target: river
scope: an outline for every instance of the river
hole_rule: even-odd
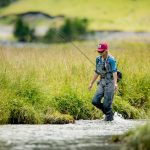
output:
[[[114,121],[110,122],[106,122],[102,120],[79,120],[75,122],[75,124],[53,125],[48,125],[50,124],[44,125],[1,125],[0,128],[0,150],[82,150],[118,150],[123,146],[118,144],[113,144],[109,142],[111,135],[117,135],[122,134],[126,131],[137,126],[137,125],[141,125],[145,123],[145,121],[143,120],[126,120],[119,116],[120,115],[115,115],[115,117]]]

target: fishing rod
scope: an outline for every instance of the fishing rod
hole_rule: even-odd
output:
[[[95,66],[95,65],[91,59],[79,48],[76,44],[73,43],[75,42],[70,41],[69,43],[79,51],[89,62]],[[60,38],[61,36],[61,40],[62,39],[66,42],[68,42],[63,35],[63,33],[59,33],[61,32],[57,33]]]

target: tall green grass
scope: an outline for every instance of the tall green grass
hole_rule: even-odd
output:
[[[77,119],[97,119],[102,117],[102,113],[91,105],[91,100],[96,88],[96,83],[91,92],[88,92],[87,88],[94,72],[95,67],[88,61],[73,47],[69,44],[59,44],[52,44],[45,48],[31,48],[27,47],[21,48],[7,48],[1,47],[0,50],[0,124],[11,123],[54,123],[55,121],[58,123],[63,122],[69,122],[68,117],[72,123],[73,122],[72,118]],[[119,91],[115,96],[113,104],[113,109],[121,114],[126,118],[145,118],[149,112],[150,104],[150,83],[150,66],[148,65],[150,61],[149,57],[150,55],[148,43],[130,42],[119,42],[114,44],[110,42],[112,49],[109,51],[115,56],[118,63],[118,68],[123,72],[123,78],[121,82],[119,82]],[[95,49],[96,42],[76,42],[77,45],[87,54],[89,58],[95,62],[95,57],[98,55]],[[72,117],[66,116],[66,114],[72,116]]]

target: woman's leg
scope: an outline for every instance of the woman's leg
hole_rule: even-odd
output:
[[[97,89],[92,99],[92,104],[97,107],[97,108],[102,110],[105,115],[105,113],[103,107],[103,103],[101,103],[101,100],[104,95],[104,89],[102,84],[100,83],[102,82],[100,82],[97,87]]]
[[[104,93],[104,100],[103,105],[105,113],[106,111],[106,116],[105,120],[108,121],[112,121],[113,119],[112,104],[113,99],[114,95],[114,84],[115,83],[111,82],[109,83],[105,86]]]

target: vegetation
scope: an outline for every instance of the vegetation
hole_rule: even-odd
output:
[[[30,27],[23,19],[19,18],[18,18],[15,25],[14,30],[14,35],[17,39],[19,41],[28,42],[32,42],[32,41],[48,43],[61,42],[66,42],[71,41],[77,39],[84,39],[84,37],[83,37],[87,32],[87,22],[89,22],[85,19],[79,19],[77,18],[73,19],[69,19],[69,18],[65,20],[64,24],[58,28],[52,27],[49,28],[44,37],[41,37],[35,36],[34,31],[34,29],[30,29]]]
[[[94,68],[94,66],[86,60],[84,56],[79,53],[74,47],[68,43],[58,43],[56,44],[52,44],[45,48],[36,47],[36,48],[27,47],[19,48],[0,48],[0,124],[11,123],[62,123],[73,122],[73,119],[99,119],[102,115],[101,111],[92,106],[91,99],[95,91],[95,86],[90,93],[88,92],[87,87],[92,76]],[[111,42],[109,43],[113,49],[109,51],[115,56],[118,63],[118,67],[123,74],[123,78],[119,84],[119,92],[115,94],[113,105],[113,109],[121,114],[126,118],[146,118],[150,107],[150,79],[149,64],[149,52],[150,43],[138,42],[132,42]],[[99,54],[94,50],[96,43],[88,41],[89,42],[75,42],[88,56],[94,63],[95,57]]]
[[[74,118],[71,116],[66,114],[62,114],[59,112],[51,108],[49,109],[48,110],[45,116],[44,117],[44,123],[47,124],[59,124],[74,123],[75,122]]]
[[[9,5],[11,2],[16,1],[14,0],[0,0],[0,7],[4,7]]]
[[[64,42],[71,41],[76,39],[80,40],[78,39],[83,39],[83,37],[87,32],[87,23],[88,23],[87,19],[78,19],[80,18],[71,19],[67,18],[64,22],[64,23],[59,29],[52,27],[50,27],[46,34],[44,38],[44,42],[48,42],[46,43],[53,42]]]
[[[29,25],[23,22],[24,21],[20,18],[18,18],[16,22],[14,31],[14,35],[17,39],[18,41],[25,42],[30,42],[34,40],[35,39],[34,30],[35,29],[30,29]]]
[[[7,7],[0,10],[0,14],[3,15],[7,15],[18,14],[30,11],[38,11],[46,13],[53,16],[62,15],[68,18],[76,18],[74,17],[81,18],[87,18],[90,22],[89,30],[113,30],[133,31],[150,31],[149,8],[150,4],[150,0],[142,0],[144,1],[136,0],[129,0],[125,1],[119,0],[106,1],[100,0],[87,0],[89,1],[81,0],[80,1],[74,0],[71,1],[67,0],[58,0],[60,1],[52,0],[45,0],[43,4],[43,0],[19,0],[19,2],[13,4]],[[36,6],[35,8],[35,4],[36,2]]]
[[[46,33],[43,39],[43,42],[48,43],[55,42],[59,42],[60,40],[58,38],[58,32],[56,28],[52,27],[50,27]]]
[[[126,146],[122,149],[125,150],[129,150],[127,149],[136,150],[149,150],[150,148],[150,143],[149,145],[150,137],[150,124],[148,123],[144,125],[136,128],[133,131],[133,129],[127,132],[122,135],[113,136],[112,139],[112,141],[116,142],[120,142],[126,144]]]
[[[87,31],[87,19],[79,19],[77,18],[73,20],[69,19],[66,19],[65,23],[64,24],[61,28],[60,30],[60,34],[63,34],[63,37],[68,41],[79,38],[80,35],[84,35]]]

